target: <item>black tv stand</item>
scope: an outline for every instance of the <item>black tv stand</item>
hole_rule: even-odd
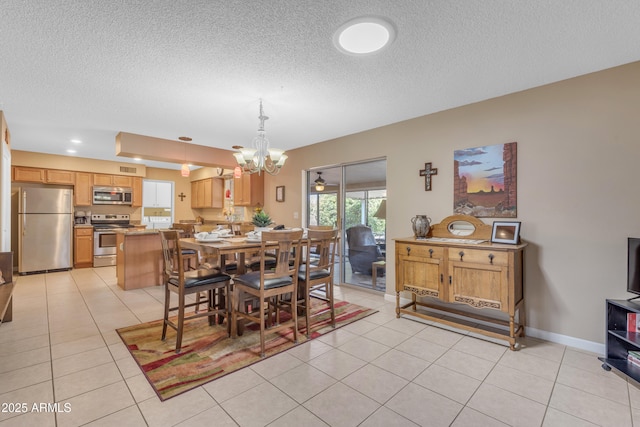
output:
[[[640,387],[640,366],[637,365],[627,360],[628,351],[640,351],[640,332],[631,331],[627,330],[627,315],[630,313],[640,314],[640,305],[626,300],[615,300],[607,299],[606,302],[606,356],[598,358],[603,362],[602,368],[606,370],[612,370],[625,378],[629,379],[636,387]]]

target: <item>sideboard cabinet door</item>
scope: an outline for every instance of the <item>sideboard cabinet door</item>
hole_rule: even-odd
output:
[[[398,279],[396,283],[397,291],[409,291],[418,296],[428,296],[442,299],[444,295],[443,288],[444,261],[443,248],[408,244],[404,246],[400,245],[397,254],[400,268],[398,272]]]

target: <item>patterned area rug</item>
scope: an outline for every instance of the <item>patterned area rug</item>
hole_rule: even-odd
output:
[[[165,400],[262,360],[260,356],[259,328],[257,324],[249,324],[244,330],[244,334],[235,339],[227,337],[226,325],[209,326],[207,317],[186,322],[181,353],[175,354],[175,330],[168,328],[166,341],[161,341],[162,320],[154,321],[118,329],[118,333],[161,400]],[[304,316],[299,316],[300,331],[298,335],[298,344],[293,343],[293,330],[289,329],[267,334],[265,340],[266,357],[272,356],[307,341],[304,326]],[[373,314],[377,311],[346,302],[335,300],[336,329]],[[330,315],[325,303],[317,303],[312,308],[312,312],[318,312],[319,316],[312,320],[312,339],[334,330],[330,324]],[[282,322],[288,318],[289,314],[282,312]]]

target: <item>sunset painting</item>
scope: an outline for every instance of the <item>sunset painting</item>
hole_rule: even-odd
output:
[[[512,218],[517,216],[517,194],[516,190],[517,178],[517,142],[458,150],[454,151],[454,213],[470,215],[481,217]]]

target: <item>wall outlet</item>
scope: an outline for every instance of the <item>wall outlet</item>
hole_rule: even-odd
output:
[[[297,212],[293,212],[293,218],[295,219],[299,219],[299,213]]]

